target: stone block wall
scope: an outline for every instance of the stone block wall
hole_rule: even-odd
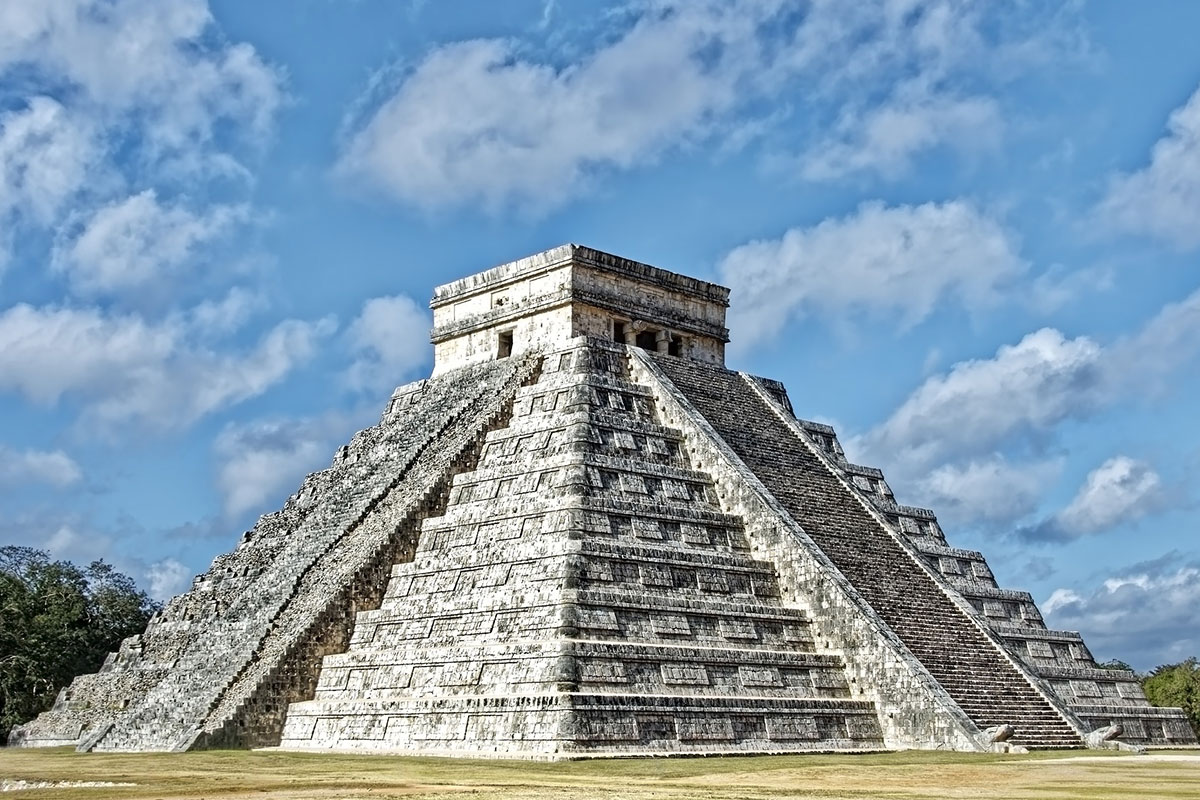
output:
[[[1071,712],[1086,731],[1118,724],[1122,729],[1121,742],[1152,747],[1170,747],[1193,744],[1194,735],[1179,709],[1151,708],[1133,672],[1100,669],[1078,632],[1048,630],[1032,596],[1026,592],[999,587],[985,557],[980,552],[950,547],[933,511],[898,504],[881,470],[848,462],[833,427],[803,420],[796,420],[848,483],[901,533],[944,582],[943,589],[956,594],[996,636],[1010,658],[1020,663],[1039,679],[1039,689]],[[792,405],[782,384],[755,377],[753,381],[791,414]]]
[[[282,745],[289,748],[371,750],[551,758],[648,753],[788,752],[877,748],[883,745],[874,705],[852,696],[841,659],[817,651],[806,614],[782,603],[773,566],[751,558],[740,518],[721,512],[710,475],[692,468],[682,449],[680,432],[660,424],[648,390],[629,381],[624,348],[581,338],[567,351],[548,354],[540,381],[519,391],[510,425],[489,434],[477,468],[455,477],[444,516],[424,519],[414,561],[396,566],[381,607],[359,613],[348,651],[325,658],[314,699],[290,707]]]
[[[230,555],[219,557],[188,594],[174,599],[140,639],[124,647],[100,674],[77,680],[52,711],[14,733],[14,744],[40,744],[63,731],[77,735],[81,748],[121,750],[184,749],[219,731],[216,742],[239,743],[236,730],[254,731],[251,744],[262,740],[262,718],[275,717],[277,737],[283,703],[268,690],[297,682],[297,678],[280,679],[288,658],[306,652],[305,642],[336,641],[337,633],[320,634],[323,619],[334,629],[343,624],[330,602],[351,601],[355,576],[369,577],[374,559],[389,546],[409,513],[417,513],[460,455],[467,453],[500,415],[522,378],[531,375],[537,362],[512,359],[479,366],[421,385],[425,391],[408,394],[405,407],[392,409],[380,425],[357,434],[329,469],[310,477],[280,514],[265,516]],[[234,717],[243,719],[242,726],[226,727]],[[391,514],[374,514],[382,504]]]

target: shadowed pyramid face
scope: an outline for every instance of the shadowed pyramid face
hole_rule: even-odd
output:
[[[723,287],[580,246],[566,245],[436,288],[433,300],[435,360],[434,375],[469,364],[531,351],[546,351],[566,346],[574,336],[591,336],[716,365],[724,365],[724,344],[729,340],[725,322],[729,291]]]

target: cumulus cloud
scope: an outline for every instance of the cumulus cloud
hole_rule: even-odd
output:
[[[1200,563],[1176,551],[1155,560],[1138,564],[1106,578],[1093,588],[1057,588],[1041,606],[1050,627],[1081,631],[1099,660],[1118,658],[1144,669],[1194,656],[1200,646],[1200,619],[1195,612],[1200,605]]]
[[[177,186],[184,179],[194,192],[197,179],[249,175],[237,159],[260,148],[285,98],[282,73],[264,62],[250,45],[223,40],[204,0],[162,3],[151,0],[14,0],[0,4],[0,85],[5,86],[5,111],[0,123],[0,266],[12,244],[12,231],[26,226],[53,230],[60,222],[68,199],[74,209],[100,208],[94,224],[111,223],[106,236],[99,229],[79,245],[102,245],[108,260],[78,262],[93,265],[79,276],[82,284],[103,287],[114,281],[111,247],[132,251],[121,274],[134,276],[155,251],[151,240],[137,250],[147,231],[120,225],[119,212],[127,186]],[[163,238],[162,225],[212,223],[230,210],[217,205],[213,210],[193,209],[189,221],[163,208],[158,239],[170,264],[172,242]],[[148,200],[143,193],[124,200],[126,213]],[[69,253],[61,264],[74,265]]]
[[[1048,327],[1027,335],[1018,344],[1001,346],[993,358],[968,360],[955,364],[947,373],[930,376],[882,423],[852,442],[854,447],[872,457],[900,458],[919,466],[987,454],[1002,443],[1044,435],[1066,419],[1082,419],[1122,399],[1144,393],[1147,385],[1162,384],[1175,370],[1200,356],[1200,290],[1180,302],[1167,305],[1138,331],[1105,347],[1087,337],[1068,338],[1059,331]]]
[[[14,230],[21,221],[37,225],[48,225],[58,216],[66,201],[80,189],[89,173],[99,148],[95,130],[87,121],[74,116],[55,100],[41,96],[31,98],[26,106],[0,115],[0,271],[6,265]]]
[[[943,464],[915,482],[915,489],[917,501],[937,509],[942,524],[952,526],[969,523],[1010,524],[1035,512],[1045,486],[1058,476],[1062,465],[1059,459],[1013,464],[997,453],[989,457],[970,461],[964,464]]]
[[[318,417],[294,419],[280,418],[226,426],[217,439],[214,448],[216,455],[221,462],[217,476],[217,485],[222,494],[225,513],[232,516],[261,507],[276,496],[293,490],[305,474],[328,465],[337,442],[344,440],[354,423],[349,416],[332,413]]]
[[[1180,302],[1167,305],[1137,332],[1105,346],[1086,337],[1069,338],[1049,327],[1029,334],[1016,344],[1001,346],[993,357],[958,362],[946,372],[929,376],[887,419],[865,433],[847,439],[847,450],[856,461],[886,465],[893,485],[927,502],[950,503],[952,513],[958,513],[948,488],[960,481],[968,494],[975,478],[1007,461],[1001,454],[1032,447],[1035,451],[1053,439],[1057,427],[1068,420],[1083,420],[1117,403],[1145,395],[1147,387],[1166,386],[1171,375],[1200,356],[1200,290]],[[1159,500],[1157,476],[1138,461],[1114,459],[1092,474],[1095,492],[1083,490],[1072,513],[1022,527],[1019,533],[1031,539],[1066,539],[1122,523]],[[1011,469],[1038,471],[1038,460],[1012,464]],[[984,521],[993,516],[983,502],[973,518]],[[1101,512],[1099,496],[1114,503]],[[1024,501],[1014,504],[1013,511],[1029,505]],[[970,508],[962,504],[958,510],[969,516]]]
[[[1062,530],[1078,535],[1099,532],[1144,515],[1155,507],[1161,499],[1163,490],[1161,478],[1148,464],[1122,455],[1108,460],[1089,474],[1076,496],[1056,517]]]
[[[168,557],[149,565],[145,570],[145,577],[147,584],[147,592],[154,600],[165,601],[185,590],[188,586],[192,577],[191,571],[181,562],[173,558]]]
[[[800,155],[780,158],[815,178],[865,171],[894,174],[904,170],[917,153],[945,144],[967,149],[995,140],[1001,128],[996,100],[971,89],[970,75],[989,81],[1064,51],[1053,33],[1062,29],[1053,14],[1029,13],[1020,26],[985,3],[927,0],[899,3],[808,3],[802,14],[775,0],[741,0],[731,3],[647,0],[627,6],[618,28],[599,38],[601,44],[561,64],[552,55],[534,59],[517,41],[493,39],[456,42],[436,47],[384,91],[363,119],[352,121],[338,170],[410,205],[428,209],[478,204],[493,211],[512,206],[535,211],[551,209],[574,197],[594,176],[651,162],[671,149],[719,137],[740,147],[766,133],[760,121],[792,115],[791,106],[803,106],[815,129],[832,133]]]
[[[198,250],[224,235],[237,223],[245,219],[249,211],[243,206],[215,205],[196,213],[179,205],[162,205],[152,188],[99,208],[78,230],[61,239],[54,251],[52,265],[55,271],[66,274],[76,290],[86,294],[100,294],[133,288],[168,278],[193,262]]]
[[[816,181],[834,180],[853,173],[874,172],[889,178],[899,177],[909,170],[915,156],[943,144],[949,144],[963,150],[975,150],[993,147],[999,144],[1003,127],[1000,105],[993,99],[981,97],[954,98],[934,96],[900,97],[883,105],[858,112],[846,114],[827,139],[811,148],[801,161],[801,173],[804,178]]]
[[[0,487],[21,485],[31,483],[42,483],[62,488],[75,484],[82,479],[83,473],[79,466],[71,457],[61,450],[46,451],[30,449],[19,450],[0,444]]]
[[[51,526],[37,529],[33,533],[37,538],[28,545],[47,551],[53,558],[72,561],[77,564],[87,564],[95,560],[103,560],[114,562],[113,555],[115,544],[113,536],[92,528],[76,515],[67,515]]]
[[[1099,213],[1110,224],[1123,231],[1155,237],[1183,250],[1200,247],[1200,166],[1200,88],[1183,106],[1173,111],[1168,120],[1168,133],[1153,146],[1149,165],[1132,173],[1114,177],[1099,207]]]
[[[347,336],[355,358],[347,373],[347,383],[352,389],[380,391],[393,388],[414,368],[426,362],[430,356],[429,333],[432,323],[431,314],[406,295],[372,298],[365,303],[360,314],[347,329]]]
[[[765,11],[758,2],[723,8],[701,3],[665,13],[648,13],[625,35],[577,64],[561,69],[519,58],[516,42],[501,40],[479,40],[447,44],[432,51],[352,138],[339,167],[344,174],[367,180],[406,203],[427,207],[451,206],[477,202],[494,209],[511,202],[539,210],[556,205],[579,191],[579,182],[596,168],[626,168],[653,158],[662,149],[698,132],[709,118],[729,107],[736,99],[735,88],[755,59],[746,52]]]
[[[1049,430],[1065,419],[1086,415],[1096,408],[1103,379],[1102,365],[1103,347],[1085,337],[1068,339],[1057,330],[1046,328],[1025,336],[1018,344],[1001,346],[993,358],[964,361],[954,365],[947,374],[930,376],[886,421],[855,441],[854,447],[874,456],[901,454],[904,460],[921,466],[987,454],[1009,437],[1034,435]]]
[[[1148,464],[1123,455],[1110,458],[1089,474],[1073,499],[1060,511],[1037,525],[1020,529],[1019,533],[1023,538],[1033,541],[1069,540],[1106,531],[1123,524],[1130,523],[1164,508],[1168,501],[1168,494],[1158,473]]]
[[[857,312],[894,317],[907,327],[927,318],[941,299],[952,298],[973,309],[996,301],[1000,288],[1026,271],[1014,238],[1003,226],[964,201],[888,207],[878,203],[866,203],[845,218],[825,220],[813,227],[789,229],[780,239],[750,242],[726,254],[719,266],[720,278],[736,293],[730,319],[733,348],[745,348],[778,332],[789,319],[818,312],[832,317]]]
[[[1114,343],[1111,349],[1110,362],[1111,384],[1120,391],[1142,393],[1166,389],[1169,378],[1178,366],[1188,363],[1200,355],[1200,289],[1182,300],[1165,306],[1139,331]]]
[[[34,2],[6,2],[0,10],[0,72],[27,67],[55,77],[76,93],[78,104],[104,118],[136,111],[153,150],[176,149],[213,140],[215,127],[222,121],[233,121],[257,136],[266,132],[283,100],[280,73],[263,62],[252,47],[244,43],[225,43],[212,35],[215,24],[205,0],[180,0],[166,4],[150,0],[38,0]]]
[[[310,322],[287,319],[266,332],[252,349],[232,353],[215,350],[198,331],[176,317],[154,324],[134,315],[111,315],[97,309],[39,308],[21,303],[0,313],[0,391],[18,392],[31,402],[52,406],[64,396],[72,396],[84,404],[83,428],[105,430],[132,422],[158,431],[186,425],[205,415],[262,393],[312,356],[320,340],[330,334],[335,326],[331,318]]]
[[[55,217],[64,203],[83,183],[98,149],[93,127],[67,110],[58,102],[48,97],[38,96],[29,99],[24,107],[0,115],[0,215],[18,208],[24,208],[33,220],[46,223]]]

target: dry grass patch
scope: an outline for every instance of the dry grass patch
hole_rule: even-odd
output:
[[[171,754],[80,754],[68,749],[46,750],[0,750],[0,780],[132,783],[136,786],[31,789],[7,794],[17,800],[63,797],[103,800],[110,798],[147,798],[179,800],[263,798],[368,799],[401,798],[505,798],[606,800],[610,798],[715,800],[785,798],[892,798],[903,800],[978,798],[1049,800],[1151,798],[1200,798],[1200,755],[1149,757],[1049,753],[1015,756],[914,752],[865,755],[634,759],[555,763],[236,751]]]

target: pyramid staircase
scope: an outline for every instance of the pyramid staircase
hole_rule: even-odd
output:
[[[325,658],[314,699],[291,705],[281,741],[284,748],[460,752],[529,757],[880,749],[883,745],[873,702],[852,695],[838,656],[818,651],[805,612],[782,602],[772,565],[752,558],[738,517],[721,512],[709,476],[690,467],[677,431],[659,425],[647,390],[630,382],[622,353],[578,342],[571,350],[547,355],[539,382],[520,390],[510,426],[489,434],[476,470],[456,476],[444,516],[424,520],[414,561],[396,566],[380,609],[359,613],[348,652]]]
[[[848,462],[832,427],[821,423],[797,420],[807,438],[823,452],[827,465],[842,477],[845,486],[868,502],[905,539],[940,580],[942,591],[960,598],[959,604],[994,635],[1007,654],[1039,679],[1039,687],[1056,705],[1070,711],[1086,731],[1120,728],[1119,742],[1136,747],[1195,747],[1195,735],[1181,709],[1150,706],[1135,672],[1099,667],[1079,632],[1048,629],[1030,593],[1000,587],[982,553],[950,546],[932,510],[898,504],[881,470]],[[759,378],[747,378],[793,417],[790,401],[780,383]]]
[[[807,442],[739,373],[679,359],[657,358],[656,363],[843,574],[981,730],[1007,724],[1017,729],[1012,741],[1029,747],[1058,748],[1083,746],[1080,734],[1032,683],[974,619],[952,600],[921,562],[868,509]]]

